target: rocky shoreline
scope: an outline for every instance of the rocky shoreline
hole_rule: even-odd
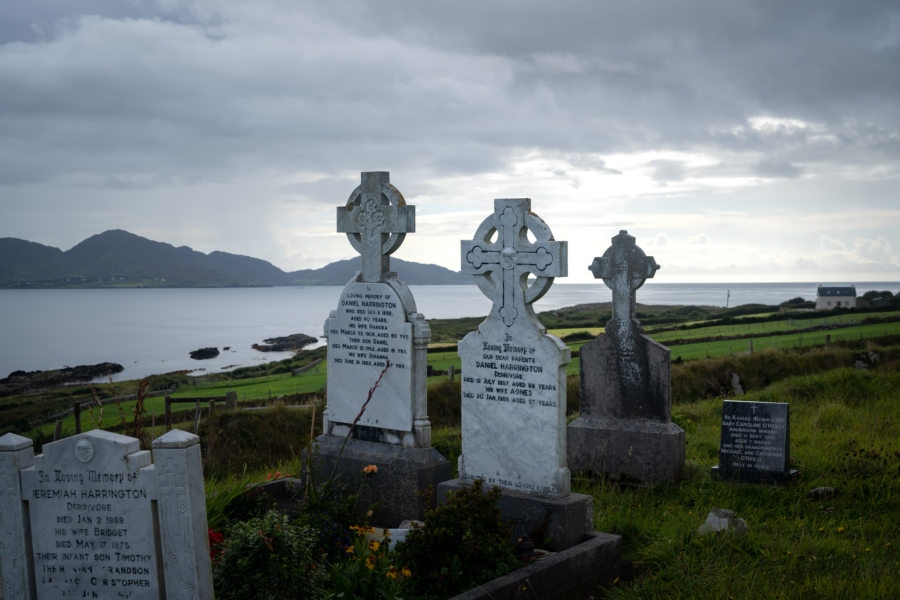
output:
[[[39,389],[73,383],[86,382],[97,378],[121,372],[125,369],[121,364],[108,362],[91,365],[83,365],[43,371],[14,371],[7,377],[0,380],[0,397],[8,396]]]

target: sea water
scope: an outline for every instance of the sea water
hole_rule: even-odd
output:
[[[263,353],[250,348],[267,338],[303,333],[321,338],[325,319],[338,302],[341,286],[308,286],[260,288],[100,289],[0,290],[0,378],[16,370],[41,370],[104,362],[118,362],[126,368],[112,380],[136,379],[151,374],[191,369],[199,373],[220,371],[289,357],[292,353]],[[799,296],[814,301],[817,283],[759,283],[681,284],[648,282],[636,293],[639,304],[731,306],[753,303],[773,305]],[[473,285],[411,286],[418,310],[428,319],[487,315],[492,303]],[[538,312],[586,303],[611,301],[610,290],[600,282],[593,284],[555,284],[534,307]],[[900,292],[900,282],[876,282],[857,285],[858,295],[870,289]],[[198,361],[188,357],[192,350],[211,346],[221,350],[217,358]]]

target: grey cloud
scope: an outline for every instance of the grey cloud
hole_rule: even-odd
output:
[[[782,162],[775,160],[759,160],[753,167],[754,172],[762,177],[775,178],[795,178],[800,177],[803,173],[803,169],[793,164],[786,162]]]
[[[661,183],[681,181],[685,178],[685,166],[683,161],[665,160],[659,160],[648,161],[647,166],[652,169],[652,173],[651,177],[656,181]]]
[[[799,175],[879,169],[881,185],[891,187],[900,161],[900,7],[893,1],[800,0],[793,2],[638,0],[633,2],[466,0],[441,4],[412,0],[260,0],[252,2],[209,0],[37,0],[5,3],[0,8],[0,181],[5,196],[25,186],[49,208],[61,201],[88,203],[101,188],[117,201],[119,193],[179,190],[181,197],[191,197],[195,185],[271,174],[274,202],[341,202],[361,170],[386,169],[404,178],[404,194],[434,193],[432,178],[485,173],[511,173],[510,159],[537,150],[581,170],[615,174],[608,156],[633,152],[697,152],[719,162],[705,168],[661,159],[644,165],[661,184],[710,175],[733,178],[762,175],[783,186],[800,182]],[[798,126],[758,127],[757,117],[794,119]],[[714,198],[718,204],[744,202],[743,194]],[[581,185],[563,164],[560,176]],[[37,190],[41,182],[53,182],[52,192]],[[877,203],[894,197],[879,188]]]
[[[128,11],[97,1],[98,16],[77,19],[64,9],[57,14],[72,24],[41,45],[16,43],[0,46],[0,77],[8,85],[0,103],[0,133],[54,137],[61,152],[52,163],[58,171],[92,169],[63,148],[76,148],[100,157],[110,171],[125,162],[137,171],[197,169],[201,173],[294,165],[315,169],[386,154],[433,172],[486,172],[515,148],[539,147],[565,152],[607,153],[653,147],[760,151],[788,143],[799,154],[816,150],[827,161],[849,144],[858,156],[876,150],[897,152],[898,107],[900,49],[884,23],[898,13],[891,4],[869,3],[847,12],[840,3],[726,3],[702,6],[692,2],[640,2],[616,7],[570,1],[561,4],[523,3],[513,11],[503,2],[435,4],[415,2],[262,3],[250,5],[166,2],[152,11],[140,3]],[[808,130],[761,132],[746,128],[747,118],[761,114],[820,120],[842,141],[831,146],[812,141]],[[858,101],[870,109],[865,122],[854,120]],[[876,123],[882,135],[867,132]],[[743,126],[742,133],[722,133]]]

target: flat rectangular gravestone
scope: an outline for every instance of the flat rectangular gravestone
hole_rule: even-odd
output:
[[[44,445],[42,455],[33,456],[30,440],[10,433],[0,438],[0,485],[3,492],[0,531],[5,549],[0,560],[4,598],[83,598],[145,600],[169,598],[213,598],[202,475],[200,471],[199,437],[183,432],[171,432],[154,441],[155,464],[151,462],[151,452],[139,450],[139,440],[98,429]],[[17,505],[28,510],[15,510]]]
[[[798,471],[790,469],[789,403],[756,402],[724,400],[723,405],[719,465],[712,470],[722,478],[750,482],[782,482],[796,478]]]

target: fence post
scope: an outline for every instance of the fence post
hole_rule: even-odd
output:
[[[237,410],[237,395],[236,391],[228,391],[226,394],[227,404],[228,410],[233,411]]]
[[[75,400],[73,410],[75,426],[75,433],[80,435],[81,431],[81,403]]]
[[[195,407],[194,422],[193,433],[196,435],[198,431],[200,418],[200,403],[198,398],[195,402]]]
[[[165,398],[165,416],[166,432],[171,431],[172,427],[171,418],[171,398],[167,395]]]
[[[55,421],[55,427],[54,431],[53,440],[54,441],[61,439],[62,435],[62,426],[63,422],[60,418]]]

